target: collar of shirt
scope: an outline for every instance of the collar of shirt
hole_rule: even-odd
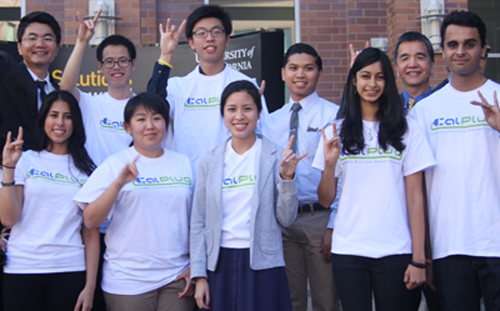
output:
[[[430,86],[428,90],[428,91],[414,98],[416,103],[432,94],[432,90]],[[410,98],[412,98],[409,94],[404,88],[402,93],[404,98],[404,103],[405,111],[408,107],[408,102]]]
[[[314,105],[319,97],[316,91],[299,101],[300,104],[302,108],[301,110],[304,110],[306,113],[310,111],[310,110]],[[289,107],[291,113],[292,111],[292,105],[297,101],[294,101],[290,96],[289,101]]]
[[[30,74],[33,79],[33,81],[46,81],[45,89],[46,93],[47,94],[54,90],[49,77],[49,73],[47,73],[46,77],[43,79],[38,78],[27,66],[26,68]]]

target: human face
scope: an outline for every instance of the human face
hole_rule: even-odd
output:
[[[383,73],[382,68],[380,61],[378,61],[367,66],[363,68],[356,73],[356,78],[353,82],[360,97],[362,106],[369,104],[379,104],[379,100],[384,90],[386,81]]]
[[[135,68],[135,60],[131,60],[128,66],[124,67],[120,67],[118,63],[114,63],[113,67],[109,69],[104,67],[103,63],[99,62],[99,67],[101,71],[105,76],[106,82],[108,83],[108,87],[115,88],[130,88],[130,80],[132,73]],[[112,61],[116,62],[120,60],[130,60],[130,56],[126,47],[122,45],[107,45],[103,50],[103,62]]]
[[[422,42],[417,40],[418,41],[410,41],[402,42],[399,47],[397,59],[397,74],[404,84],[405,88],[412,87],[423,87],[428,89],[430,76],[432,71],[433,64],[428,54],[426,45]]]
[[[282,68],[282,78],[289,89],[291,97],[295,101],[299,101],[308,96],[314,92],[317,84],[322,75],[322,71],[319,70],[315,62],[315,58],[311,55],[303,53],[291,55],[288,59],[288,61],[284,68]]]
[[[51,64],[57,55],[59,47],[57,43],[55,34],[49,25],[35,22],[28,25],[26,28],[21,40],[18,44],[18,52],[23,58],[24,62],[28,68],[41,68],[48,70],[49,65]]]
[[[210,33],[208,33],[207,37],[203,39],[198,38],[193,34],[192,38],[189,39],[189,43],[191,47],[197,53],[201,64],[206,63],[216,64],[224,62],[224,52],[229,43],[229,34],[226,34],[220,37],[215,37]],[[211,16],[210,18],[203,18],[196,23],[193,28],[193,33],[202,30],[210,31],[216,27],[224,28],[220,20]]]
[[[255,130],[260,113],[252,97],[245,91],[232,93],[227,99],[223,111],[224,121],[227,128],[228,128],[232,135],[233,140],[248,141],[254,141],[256,136],[255,134]]]
[[[486,43],[484,47],[481,47],[481,42],[477,28],[455,25],[448,25],[445,32],[444,44],[442,48],[445,59],[452,75],[469,76],[480,72],[480,60],[482,55],[485,55],[487,47]]]
[[[152,112],[146,109],[143,105],[139,105],[135,110],[130,120],[130,123],[124,123],[124,129],[132,136],[135,148],[141,154],[145,156],[154,158],[163,155],[163,150],[161,145],[166,133],[166,123],[161,114]]]
[[[68,141],[73,133],[73,128],[72,115],[68,103],[62,100],[57,100],[52,105],[45,119],[44,129],[46,134],[51,142],[51,152],[58,154],[67,154]]]

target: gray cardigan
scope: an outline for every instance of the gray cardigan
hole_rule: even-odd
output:
[[[250,267],[254,270],[262,270],[285,265],[282,246],[281,230],[278,224],[285,227],[291,225],[295,220],[298,208],[297,189],[295,180],[282,180],[279,176],[279,171],[282,154],[276,145],[263,137],[257,180],[252,199],[250,243]],[[222,196],[223,166],[225,149],[228,139],[226,141],[204,156],[200,163],[193,201],[193,207],[191,220],[190,243],[191,279],[207,276],[207,270],[214,271],[217,264],[220,246],[222,217],[222,208],[221,204]]]

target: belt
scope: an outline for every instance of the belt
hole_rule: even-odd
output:
[[[326,211],[330,210],[330,208],[324,207],[318,203],[313,203],[311,204],[299,204],[298,209],[298,213],[310,212],[315,211]]]

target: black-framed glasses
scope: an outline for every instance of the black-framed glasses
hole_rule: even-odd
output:
[[[123,58],[116,61],[112,59],[106,59],[100,63],[102,64],[104,68],[108,69],[112,69],[117,63],[120,68],[125,68],[129,66],[132,60],[130,59]]]
[[[199,39],[206,39],[209,33],[214,37],[221,37],[225,34],[225,30],[220,27],[216,26],[210,30],[204,29],[206,28],[201,28],[193,32],[194,35]]]

